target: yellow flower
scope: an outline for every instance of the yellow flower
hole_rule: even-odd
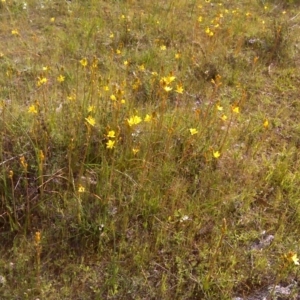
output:
[[[88,63],[87,58],[84,58],[80,60],[80,64],[84,67],[86,67]]]
[[[144,119],[145,122],[151,122],[152,120],[152,116],[148,114],[147,114]]]
[[[175,59],[180,59],[181,55],[180,53],[176,53],[175,55]]]
[[[218,158],[219,158],[221,154],[220,153],[219,151],[213,151],[213,157],[217,159]]]
[[[91,105],[88,107],[88,111],[89,113],[95,111],[95,106]]]
[[[85,187],[80,184],[79,183],[78,192],[80,193],[84,193],[85,191]]]
[[[115,138],[115,132],[116,131],[112,130],[108,132],[107,137],[110,138]]]
[[[104,91],[109,91],[109,86],[105,86],[103,87]]]
[[[112,94],[110,97],[110,98],[112,101],[116,101],[117,100],[116,96]]]
[[[238,114],[240,111],[238,106],[233,106],[232,109],[233,112]]]
[[[125,99],[121,99],[120,102],[121,104],[125,104],[126,102],[126,100]]]
[[[125,60],[124,63],[125,66],[128,66],[129,63],[128,60]]]
[[[169,86],[165,86],[164,89],[166,92],[170,92],[172,89],[173,88]]]
[[[294,263],[294,265],[298,265],[300,264],[299,262],[299,258],[298,258],[296,253],[292,252],[290,252],[284,255],[286,259],[290,262]]]
[[[203,17],[201,16],[198,17],[198,22],[202,22],[203,21]]]
[[[121,50],[117,49],[116,52],[116,54],[120,55],[121,54]]]
[[[132,151],[135,156],[140,150],[139,148],[133,148]]]
[[[264,127],[267,128],[269,127],[269,121],[266,119],[263,124]]]
[[[222,111],[223,109],[223,107],[217,104],[216,107],[218,111]]]
[[[128,119],[127,120],[129,126],[131,127],[131,126],[139,124],[142,120],[139,116],[135,115],[136,116],[131,117]]]
[[[61,75],[60,74],[57,78],[58,83],[59,82],[63,82],[65,80],[65,76]]]
[[[50,22],[52,22],[52,24],[55,20],[55,18],[53,16],[51,19],[50,17]]]
[[[88,122],[87,123],[94,127],[96,123],[95,119],[91,116],[89,116],[86,118],[84,119]]]
[[[76,98],[77,97],[73,94],[71,94],[67,96],[67,99],[70,101],[74,101]]]
[[[176,77],[171,75],[167,77],[163,77],[160,79],[160,83],[162,86],[166,86],[173,82],[176,78]]]
[[[194,135],[198,133],[198,130],[194,128],[190,128],[189,130],[191,135]]]
[[[105,148],[109,149],[113,149],[115,146],[115,141],[111,140],[109,140],[106,144],[107,147]]]
[[[11,31],[12,35],[19,35],[19,33],[17,29],[15,29]]]
[[[145,70],[145,66],[143,64],[139,66],[139,69],[140,71],[144,71]]]
[[[180,93],[178,94],[182,94],[184,90],[181,84],[177,85],[175,92]]]
[[[48,79],[47,81],[47,78],[43,77],[39,77],[38,79],[37,86],[39,87],[47,83]]]
[[[114,33],[112,33],[108,36],[112,39],[114,38]]]
[[[164,45],[163,45],[159,48],[163,51],[164,51],[168,48]]]
[[[36,114],[38,113],[37,109],[35,105],[31,105],[28,110],[29,113]]]
[[[221,118],[224,122],[225,121],[229,118],[224,114],[221,116]]]

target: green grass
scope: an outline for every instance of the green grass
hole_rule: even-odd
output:
[[[243,297],[275,284],[288,285],[298,280],[300,205],[299,109],[300,55],[299,1],[198,1],[192,0],[158,1],[44,1],[30,0],[25,3],[7,0],[0,2],[1,29],[0,62],[0,167],[0,232],[1,236],[0,265],[0,299],[231,299],[235,296]],[[263,242],[272,236],[272,243]]]

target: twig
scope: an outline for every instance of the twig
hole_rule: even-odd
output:
[[[29,151],[24,153],[23,153],[8,159],[0,163],[0,166],[3,165],[8,162],[15,159],[25,155],[25,154],[29,153]]]

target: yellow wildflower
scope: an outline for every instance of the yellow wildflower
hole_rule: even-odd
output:
[[[12,35],[19,35],[19,33],[17,29],[15,29],[11,31]]]
[[[34,104],[30,106],[28,110],[29,113],[36,114],[38,113],[36,106]]]
[[[233,106],[232,109],[233,112],[238,114],[240,111],[238,106]]]
[[[107,135],[108,138],[115,138],[115,131],[114,130],[110,130]]]
[[[85,191],[85,187],[80,184],[79,183],[78,192],[80,193],[84,193]]]
[[[269,127],[269,121],[266,119],[263,124],[264,127],[267,128]]]
[[[133,148],[132,151],[135,156],[140,150],[139,148]]]
[[[80,64],[84,67],[86,67],[88,63],[87,58],[84,58],[80,60]]]
[[[88,112],[90,113],[95,111],[95,106],[91,105],[88,107]]]
[[[221,116],[221,118],[224,122],[225,121],[229,118],[224,114]]]
[[[165,86],[164,89],[166,92],[170,92],[172,89],[173,88],[169,86]]]
[[[115,146],[115,141],[111,140],[109,140],[106,144],[107,147],[105,148],[109,149],[113,149]]]
[[[294,265],[298,265],[300,264],[299,262],[299,258],[298,258],[296,253],[292,252],[290,252],[284,255],[284,257],[290,262],[294,263]]]
[[[38,79],[37,86],[39,87],[47,83],[47,81],[48,81],[46,77],[39,77]]]
[[[216,107],[218,111],[223,111],[223,107],[218,104],[217,103]]]
[[[164,51],[168,48],[164,45],[163,45],[159,48],[163,51]]]
[[[178,94],[182,94],[184,90],[181,84],[177,85],[175,92],[180,93]]]
[[[163,81],[165,81],[167,85],[173,82],[176,78],[175,76],[171,75],[167,77],[163,77]]]
[[[65,76],[61,75],[60,74],[57,78],[58,83],[59,82],[63,82],[65,80]]]
[[[67,96],[67,100],[72,101],[74,101],[76,98],[77,97],[73,94],[71,94]]]
[[[112,101],[116,101],[117,100],[116,96],[112,94],[110,97],[110,98]]]
[[[213,151],[213,157],[217,159],[218,158],[219,158],[221,154],[220,153],[219,151]]]
[[[151,122],[152,120],[152,116],[148,114],[147,114],[144,119],[145,122]]]
[[[135,115],[136,116],[131,117],[128,119],[127,120],[129,126],[132,127],[134,125],[135,125],[139,124],[142,120],[139,116]]]
[[[96,123],[95,119],[91,116],[89,116],[86,118],[85,119],[89,125],[93,126],[94,127]]]
[[[194,128],[190,128],[189,130],[191,135],[194,135],[198,133],[198,130]]]

